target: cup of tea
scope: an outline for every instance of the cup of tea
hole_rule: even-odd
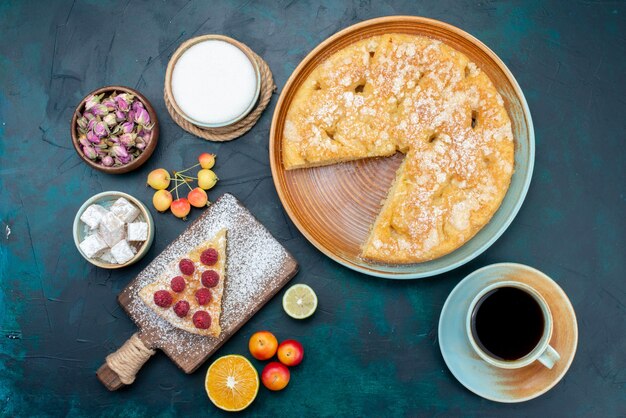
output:
[[[469,307],[466,320],[466,331],[472,347],[483,360],[494,366],[507,369],[514,369],[526,366],[537,360],[550,370],[560,358],[558,352],[549,345],[553,328],[553,321],[548,304],[536,290],[522,282],[512,281],[501,281],[489,285],[476,295]]]

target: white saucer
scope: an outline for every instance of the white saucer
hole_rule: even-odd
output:
[[[556,385],[566,373],[572,362],[577,348],[578,334],[576,318],[572,305],[562,289],[551,279],[540,271],[524,265],[512,263],[502,263],[484,267],[470,274],[455,287],[444,304],[439,322],[438,339],[442,355],[451,372],[466,388],[480,396],[493,401],[508,403],[522,402],[538,397]],[[559,353],[561,358],[552,369],[547,369],[537,361],[523,368],[511,370],[497,368],[487,363],[479,357],[473,349],[466,334],[465,321],[470,302],[483,288],[493,283],[506,280],[516,280],[530,285],[542,295],[549,305],[554,324],[553,334],[550,343]]]

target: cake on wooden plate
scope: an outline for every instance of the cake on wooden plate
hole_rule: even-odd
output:
[[[450,253],[473,237],[491,219],[508,190],[514,166],[514,144],[510,120],[501,97],[490,78],[463,54],[437,40],[414,35],[388,34],[358,41],[338,51],[313,70],[296,92],[287,113],[282,146],[283,164],[287,170],[326,165],[370,157],[390,156],[399,151],[406,155],[362,250],[362,257],[373,261],[397,264],[424,262]]]
[[[222,298],[224,289],[226,258],[226,229],[221,229],[213,238],[200,244],[183,257],[173,263],[153,282],[145,286],[139,291],[139,295],[143,302],[171,325],[194,334],[219,337],[221,333],[220,318],[222,310]]]

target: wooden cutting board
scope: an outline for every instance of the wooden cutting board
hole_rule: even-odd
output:
[[[147,348],[163,350],[185,373],[192,373],[264,305],[297,273],[298,265],[294,258],[234,196],[226,193],[214,203],[192,224],[142,271],[118,296],[119,303],[139,327],[138,337]],[[156,279],[170,264],[175,263],[194,247],[211,238],[222,228],[227,228],[227,259],[225,285],[220,322],[223,331],[219,337],[200,336],[175,328],[145,305],[138,295],[139,290]],[[106,362],[97,372],[98,379],[110,390],[115,390],[125,385]]]

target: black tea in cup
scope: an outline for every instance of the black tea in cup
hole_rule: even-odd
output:
[[[541,306],[533,296],[524,290],[514,287],[499,287],[485,294],[476,304],[472,312],[471,325],[471,331],[475,340],[483,351],[489,355],[499,360],[512,361],[517,360],[531,353],[539,343],[544,333],[545,321]]]

